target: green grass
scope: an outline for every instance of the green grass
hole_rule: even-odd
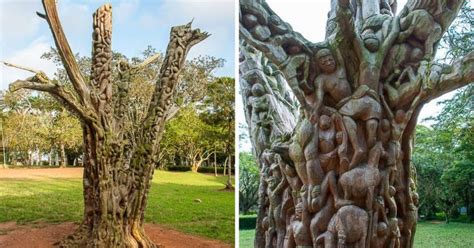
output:
[[[145,218],[146,222],[157,223],[183,232],[220,240],[230,244],[234,242],[234,192],[221,191],[227,178],[222,176],[217,177],[189,172],[167,172],[156,170],[150,192]],[[64,222],[69,221],[80,222],[83,213],[82,184],[81,179],[57,179],[45,178],[43,179],[0,179],[0,222],[15,221],[20,223],[43,222]],[[202,203],[196,203],[194,199],[200,199]]]
[[[253,247],[255,234],[255,230],[253,229],[249,229],[251,230],[240,230],[239,233],[239,246],[240,248],[244,248]]]
[[[459,223],[453,222],[446,224],[443,222],[419,222],[417,225],[414,248],[446,248],[469,247],[474,247],[474,224]],[[255,229],[241,229],[239,232],[240,237],[239,238],[241,248],[248,247],[253,247],[253,242],[255,234]],[[239,218],[249,218],[249,216],[242,216]]]
[[[452,248],[459,247],[474,247],[474,224],[461,223],[451,222],[448,225],[443,222],[421,222],[417,224],[417,228],[415,238],[415,247],[425,247],[429,248],[438,247],[448,247]]]

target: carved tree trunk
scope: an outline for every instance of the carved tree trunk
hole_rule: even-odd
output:
[[[434,98],[472,82],[474,78],[474,52],[448,66],[432,62],[438,42],[457,14],[464,1],[427,1],[409,0],[399,16],[395,16],[396,1],[351,1],[347,0],[331,1],[331,8],[324,42],[314,43],[308,41],[277,16],[264,1],[240,0],[240,7],[240,84],[251,141],[260,166],[259,206],[254,247],[412,247],[416,228],[418,197],[416,193],[416,173],[411,163],[411,155],[417,118],[423,105]]]
[[[170,108],[174,101],[175,89],[188,52],[191,47],[208,37],[207,33],[191,29],[191,24],[173,27],[166,54],[146,116],[141,120],[130,120],[127,107],[128,91],[131,75],[152,61],[146,61],[137,66],[131,66],[125,61],[120,61],[118,66],[119,80],[112,78],[112,54],[111,45],[112,23],[112,8],[108,3],[97,10],[93,17],[93,35],[92,72],[90,83],[86,83],[78,67],[61,26],[55,4],[55,0],[42,0],[46,14],[37,14],[47,20],[63,63],[74,89],[72,92],[50,80],[42,73],[27,68],[37,74],[33,77],[12,83],[11,90],[17,90],[23,88],[48,92],[81,120],[83,130],[84,150],[84,220],[74,234],[59,243],[60,247],[157,247],[145,234],[143,227],[147,198],[159,152],[159,145]]]

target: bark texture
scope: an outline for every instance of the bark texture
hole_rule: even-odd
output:
[[[46,77],[44,73],[31,70],[37,74],[25,80],[18,80],[10,85],[10,90],[17,90],[23,88],[48,92],[81,120],[83,130],[84,148],[84,219],[75,233],[59,243],[61,247],[157,247],[146,235],[143,228],[148,192],[150,188],[164,125],[174,100],[176,86],[188,52],[191,47],[208,37],[207,33],[192,29],[190,24],[173,27],[170,33],[170,39],[164,60],[146,116],[142,119],[132,120],[128,117],[133,116],[127,107],[128,91],[131,76],[151,61],[145,61],[143,65],[131,66],[125,60],[118,63],[118,80],[113,77],[111,40],[112,36],[112,7],[108,4],[102,6],[93,14],[93,41],[91,79],[86,81],[79,69],[61,26],[55,4],[55,0],[43,0],[45,14],[37,14],[47,21],[51,29],[57,48],[74,90],[73,92]]]
[[[416,191],[416,172],[411,163],[411,156],[416,120],[423,105],[434,98],[472,82],[474,78],[473,52],[450,65],[438,64],[433,59],[440,39],[456,16],[463,2],[438,0],[428,1],[410,0],[396,16],[397,1],[332,0],[326,28],[326,40],[316,43],[308,41],[275,14],[264,1],[241,0],[240,5],[240,82],[246,117],[254,150],[260,166],[259,206],[254,247],[412,247],[416,229],[418,198]]]

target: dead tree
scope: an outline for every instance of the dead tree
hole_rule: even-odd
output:
[[[157,247],[144,232],[144,216],[148,194],[160,147],[159,145],[164,129],[165,122],[170,112],[170,107],[174,102],[175,90],[188,52],[191,47],[208,37],[208,33],[191,29],[191,23],[172,28],[165,58],[145,117],[130,123],[127,105],[130,76],[158,56],[154,56],[137,66],[131,66],[125,60],[118,63],[118,80],[113,77],[111,40],[112,30],[112,7],[108,4],[102,6],[93,14],[93,36],[92,67],[90,80],[86,80],[80,71],[62,28],[54,0],[43,0],[45,14],[37,13],[48,23],[54,38],[55,44],[73,88],[73,91],[48,78],[44,73],[22,67],[36,73],[33,77],[13,82],[9,90],[28,89],[47,92],[78,117],[82,124],[84,144],[84,176],[83,180],[84,198],[84,218],[76,232],[58,244],[63,247]]]
[[[474,78],[473,52],[449,65],[433,62],[437,46],[442,36],[456,16],[464,1],[448,0],[409,0],[400,13],[396,16],[396,1],[332,0],[326,28],[326,39],[316,44],[307,40],[279,17],[263,0],[240,0],[240,82],[246,117],[254,150],[260,165],[259,205],[256,230],[255,247],[412,247],[416,226],[418,199],[411,157],[415,127],[419,113],[424,104],[435,98],[472,82]]]

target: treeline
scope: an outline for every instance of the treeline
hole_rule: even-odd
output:
[[[177,93],[177,100],[172,108],[161,145],[157,167],[164,169],[171,166],[186,166],[195,171],[203,165],[222,166],[232,164],[234,147],[234,78],[215,77],[212,71],[223,66],[224,60],[208,56],[196,58],[187,62]],[[48,95],[25,90],[20,90],[15,92],[7,91],[1,93],[0,115],[2,127],[2,162],[16,166],[40,166],[47,165],[54,166],[81,165],[82,151],[82,135],[81,122],[58,104]],[[118,77],[118,66],[123,59],[133,66],[146,66],[131,75],[129,90],[131,96],[127,104],[131,116],[124,117],[129,120],[126,125],[135,125],[133,120],[147,113],[147,103],[150,98],[164,56],[153,56],[157,51],[149,46],[140,57],[129,58],[119,53],[113,53],[114,77]],[[56,63],[59,68],[54,76],[55,82],[67,87],[71,86],[56,50],[52,50],[41,57]],[[75,55],[83,75],[90,75],[91,58]],[[114,85],[114,90],[120,86]]]
[[[417,170],[418,191],[420,198],[419,216],[428,219],[440,218],[437,214],[442,213],[447,223],[452,218],[459,218],[461,213],[466,213],[469,221],[474,221],[474,85],[469,85],[455,95],[453,99],[445,101],[443,109],[439,116],[433,119],[434,123],[431,127],[418,125],[415,146],[412,160]]]

